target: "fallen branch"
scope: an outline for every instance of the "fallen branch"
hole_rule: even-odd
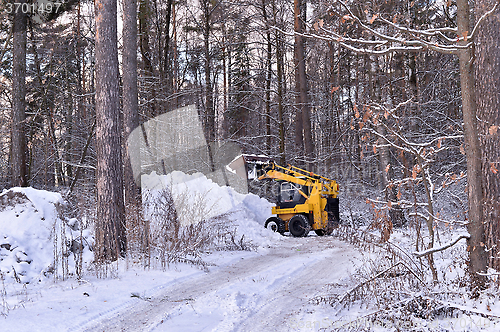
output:
[[[425,284],[417,275],[414,271],[407,266],[403,261],[400,261],[381,272],[370,278],[358,284],[353,288],[346,292],[337,302],[340,304],[348,297],[358,289],[362,287],[372,281],[378,278],[379,278],[392,269],[400,265],[404,266],[413,276],[423,284]]]
[[[493,313],[486,313],[482,311],[476,309],[461,305],[450,302],[445,301],[430,297],[425,296],[421,296],[421,298],[425,300],[432,301],[446,307],[456,310],[458,310],[465,314],[472,314],[480,316],[484,318],[491,318],[500,319],[500,315]]]
[[[418,258],[441,251],[445,250],[451,247],[456,244],[459,240],[464,239],[462,238],[469,239],[471,235],[462,235],[458,237],[458,238],[451,242],[443,246],[436,248],[430,248],[426,250],[418,252],[413,252],[413,255]]]

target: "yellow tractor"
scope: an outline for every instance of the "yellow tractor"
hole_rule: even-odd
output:
[[[313,229],[318,236],[330,235],[339,222],[339,212],[338,185],[335,181],[294,166],[283,167],[276,164],[271,160],[262,156],[243,155],[247,170],[248,178],[260,180],[271,179],[279,182],[279,193],[277,197],[277,204],[272,209],[272,213],[276,215],[267,219],[265,227],[281,234],[289,231],[294,237],[305,237]]]

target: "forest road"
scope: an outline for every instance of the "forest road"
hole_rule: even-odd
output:
[[[325,292],[325,285],[339,281],[353,271],[359,254],[352,246],[328,236],[324,237],[311,236],[304,238],[286,237],[272,248],[258,253],[251,257],[234,261],[227,265],[213,268],[210,272],[194,276],[159,291],[150,298],[140,303],[117,312],[114,316],[94,320],[81,327],[80,331],[204,331],[292,331],[294,323],[304,310],[314,310],[314,305],[310,304],[310,299]]]

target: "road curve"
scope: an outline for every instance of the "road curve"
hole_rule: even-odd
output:
[[[353,268],[353,262],[358,256],[357,252],[352,246],[329,237],[310,236],[306,238],[296,238],[288,237],[265,253],[256,253],[253,257],[239,260],[230,265],[218,267],[205,274],[197,275],[158,292],[148,300],[117,312],[110,317],[99,317],[79,327],[78,331],[174,331],[242,331],[291,331],[290,322],[307,307],[311,310],[310,298],[320,294],[326,284],[335,282],[348,275]]]

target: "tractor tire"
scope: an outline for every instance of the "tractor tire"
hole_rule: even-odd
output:
[[[289,220],[288,227],[291,234],[295,237],[306,237],[311,229],[311,227],[308,220],[306,216],[299,214],[294,216]]]
[[[285,222],[281,219],[277,217],[271,217],[267,219],[265,223],[265,228],[272,230],[274,232],[280,233],[282,236],[285,232]]]

